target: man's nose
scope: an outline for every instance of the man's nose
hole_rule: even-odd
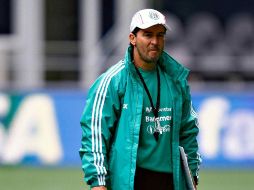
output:
[[[152,38],[151,41],[152,44],[158,44],[158,38],[156,36]]]

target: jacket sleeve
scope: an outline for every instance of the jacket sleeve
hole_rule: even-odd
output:
[[[88,185],[92,187],[97,186],[107,186],[106,182],[108,178],[108,155],[110,146],[110,142],[116,121],[116,120],[120,106],[120,102],[116,90],[117,88],[113,85],[115,84],[102,74],[93,85],[90,89],[82,116],[81,120],[82,136],[81,147],[79,151],[82,163],[82,168],[85,174],[84,178]]]
[[[185,91],[185,93],[183,102],[183,106],[182,110],[183,110],[182,116],[182,120],[180,132],[180,144],[184,149],[187,155],[188,161],[189,166],[193,176],[198,176],[199,167],[201,163],[201,158],[199,153],[198,152],[198,147],[197,136],[199,131],[197,114],[194,110],[193,106],[192,105],[190,92],[189,87],[186,80]]]

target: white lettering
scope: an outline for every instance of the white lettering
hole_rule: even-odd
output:
[[[146,112],[149,113],[152,111],[152,107],[146,107]]]
[[[3,151],[5,139],[6,139],[6,135],[3,124],[1,122],[0,125],[0,159]]]
[[[6,115],[8,112],[10,108],[10,100],[8,96],[2,93],[0,93],[0,117],[2,117],[6,116]]]
[[[160,118],[159,116],[159,121],[169,121],[173,118],[170,116],[161,116]],[[155,121],[155,117],[151,117],[147,116],[145,118],[146,122],[154,122]]]
[[[21,104],[10,126],[9,133],[0,156],[3,163],[11,164],[15,164],[20,162],[26,155],[36,155],[40,158],[42,162],[48,164],[52,164],[58,162],[62,157],[62,151],[57,125],[53,103],[49,97],[45,95],[41,94],[37,95],[32,95],[25,98]]]
[[[201,105],[199,112],[199,118],[200,128],[199,139],[200,151],[204,158],[212,159],[218,157],[220,152],[226,159],[233,160],[254,159],[254,141],[251,139],[254,139],[254,112],[249,109],[235,109],[234,112],[230,113],[230,102],[226,98],[222,97],[214,97],[206,99]]]
[[[163,121],[170,121],[171,120],[171,116],[163,116],[158,118],[160,119],[158,120]]]
[[[228,100],[223,97],[213,97],[205,100],[202,104],[199,111],[199,117],[200,135],[199,133],[200,141],[200,149],[204,157],[211,158],[212,158],[216,157],[219,151],[220,147],[220,133],[222,128],[223,128],[226,117],[227,119],[227,114],[229,110],[229,105],[230,107]]]
[[[161,108],[160,107],[159,112],[168,112],[172,111],[172,108],[164,107],[166,108]],[[146,112],[148,113],[152,112],[152,107],[146,107]]]
[[[155,117],[151,117],[147,116],[144,118],[146,118],[146,122],[154,122],[155,121]]]
[[[9,98],[6,94],[0,93],[0,118],[1,118],[5,117],[8,112],[10,108],[11,102],[10,104],[10,100]],[[0,157],[1,157],[3,150],[6,137],[6,134],[4,126],[1,122],[0,124]]]
[[[167,112],[172,111],[172,108],[171,108],[165,107],[167,108],[161,108],[160,107],[159,112]]]
[[[227,129],[225,135],[223,139],[223,147],[225,147],[225,149],[224,153],[226,158],[233,159],[246,159],[244,158],[253,159],[254,157],[254,140],[253,142],[254,136],[254,112],[250,112],[249,110],[238,110],[233,113],[232,113],[231,117],[228,122]]]
[[[159,132],[166,133],[170,132],[170,125],[166,125],[159,128],[161,129],[156,128],[155,126],[149,125],[147,128],[147,132],[150,134],[154,134],[154,132]]]

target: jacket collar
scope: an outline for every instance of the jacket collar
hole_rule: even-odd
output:
[[[165,71],[173,80],[181,80],[186,79],[189,73],[189,70],[182,65],[180,64],[168,54],[164,51],[163,52],[160,58],[159,59],[158,64],[160,65],[161,69]],[[134,65],[132,61],[132,46],[129,46],[127,50],[126,49],[125,59],[124,61],[127,68],[129,68],[132,73],[136,73]]]

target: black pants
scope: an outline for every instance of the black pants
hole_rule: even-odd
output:
[[[134,188],[134,190],[174,190],[173,183],[173,177],[172,173],[168,173],[156,172],[141,168],[137,167],[135,175]]]

